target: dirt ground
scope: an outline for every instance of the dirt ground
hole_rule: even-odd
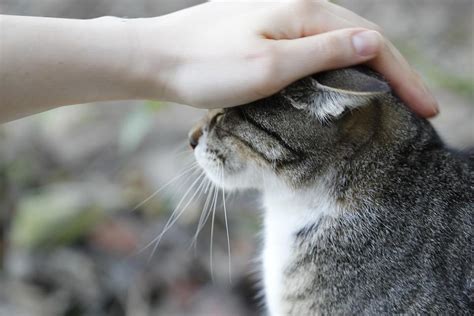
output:
[[[259,235],[261,216],[258,196],[253,193],[233,195],[228,202],[231,249],[231,280],[229,275],[227,242],[222,207],[217,208],[211,270],[210,249],[210,224],[205,225],[195,248],[190,247],[204,202],[204,195],[189,204],[187,210],[163,238],[155,253],[147,245],[160,234],[173,210],[193,183],[196,173],[180,179],[133,211],[136,206],[185,169],[192,161],[191,152],[185,148],[187,131],[204,112],[180,105],[141,101],[70,106],[0,126],[0,272],[0,316],[19,315],[29,316],[80,315],[223,315],[259,315],[257,258],[260,245]],[[423,76],[441,104],[441,114],[432,121],[444,140],[456,147],[474,147],[474,0],[437,1],[425,0],[380,1],[372,0],[339,0],[338,3],[377,23]],[[201,2],[188,0],[0,0],[0,13],[72,18],[91,18],[107,15],[127,17],[144,17],[164,14]]]

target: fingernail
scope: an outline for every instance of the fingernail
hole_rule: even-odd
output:
[[[426,103],[431,105],[429,105],[432,111],[433,115],[437,115],[440,112],[438,103],[434,96],[425,84],[422,84],[423,89],[426,97],[427,102]]]
[[[434,102],[432,106],[432,108],[434,115],[435,115],[439,114],[440,110],[437,102],[434,98],[435,97],[431,97],[433,98],[433,102]]]
[[[375,55],[378,50],[380,41],[380,37],[378,33],[374,31],[362,31],[352,36],[352,41],[354,48],[358,55],[363,56],[368,56]]]
[[[432,104],[432,108],[434,115],[440,114],[439,113],[440,111],[439,106],[435,98],[431,95]]]

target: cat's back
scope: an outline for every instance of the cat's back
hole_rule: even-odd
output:
[[[379,250],[379,254],[372,254],[381,259],[379,266],[380,278],[378,284],[392,283],[389,292],[394,295],[394,312],[418,313],[422,312],[449,313],[456,312],[462,314],[473,308],[473,263],[474,250],[473,246],[474,222],[474,159],[473,150],[462,151],[449,148],[441,139],[428,121],[409,112],[410,120],[396,126],[407,135],[412,133],[412,137],[400,138],[400,142],[379,159],[393,165],[378,168],[382,176],[377,179],[380,184],[379,191],[367,205],[364,211],[371,213],[378,228],[372,236]],[[360,228],[364,232],[364,222]]]
[[[396,132],[385,132],[396,139],[387,148],[387,139],[383,139],[374,132],[373,147],[340,169],[341,175],[337,187],[343,187],[358,200],[337,216],[322,217],[316,226],[309,226],[296,235],[296,255],[291,268],[287,270],[288,279],[301,283],[303,279],[309,287],[288,287],[287,298],[298,303],[288,305],[292,316],[302,312],[301,307],[314,314],[336,313],[347,314],[384,314],[403,313],[468,314],[473,307],[474,284],[473,261],[474,193],[474,161],[472,153],[452,150],[444,145],[429,122],[410,113],[411,122],[395,123],[392,128],[399,128]]]

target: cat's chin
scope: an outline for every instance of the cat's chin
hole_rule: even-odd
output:
[[[219,187],[230,191],[234,190],[257,189],[261,189],[262,185],[262,171],[247,165],[231,168],[227,168],[225,164],[215,159],[211,159],[205,155],[201,156],[196,154],[196,160],[205,173],[205,174],[213,183]]]
[[[224,168],[219,168],[218,165],[214,166],[210,166],[208,162],[204,166],[200,163],[206,175],[214,184],[223,189],[231,191],[236,190],[257,189],[261,189],[262,185],[261,181],[261,177],[256,177],[256,175],[262,173],[247,167],[242,167],[239,171],[235,171],[227,170]]]
[[[242,162],[235,157],[227,157],[226,162],[222,162],[217,152],[207,148],[206,135],[204,135],[200,141],[199,145],[195,148],[194,153],[195,158],[200,167],[203,169],[208,179],[210,179],[216,186],[229,190],[261,189],[262,185],[262,172],[261,168],[254,167],[250,164],[246,162]]]

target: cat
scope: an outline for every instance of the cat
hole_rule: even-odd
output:
[[[473,313],[474,274],[473,262],[474,157],[447,148],[428,121],[411,112],[393,92],[380,75],[363,66],[325,72],[304,78],[270,97],[237,107],[209,111],[208,116],[189,133],[196,160],[213,182],[227,190],[254,188],[262,192],[265,212],[264,222],[263,279],[267,309],[270,315],[302,315],[458,314]]]

